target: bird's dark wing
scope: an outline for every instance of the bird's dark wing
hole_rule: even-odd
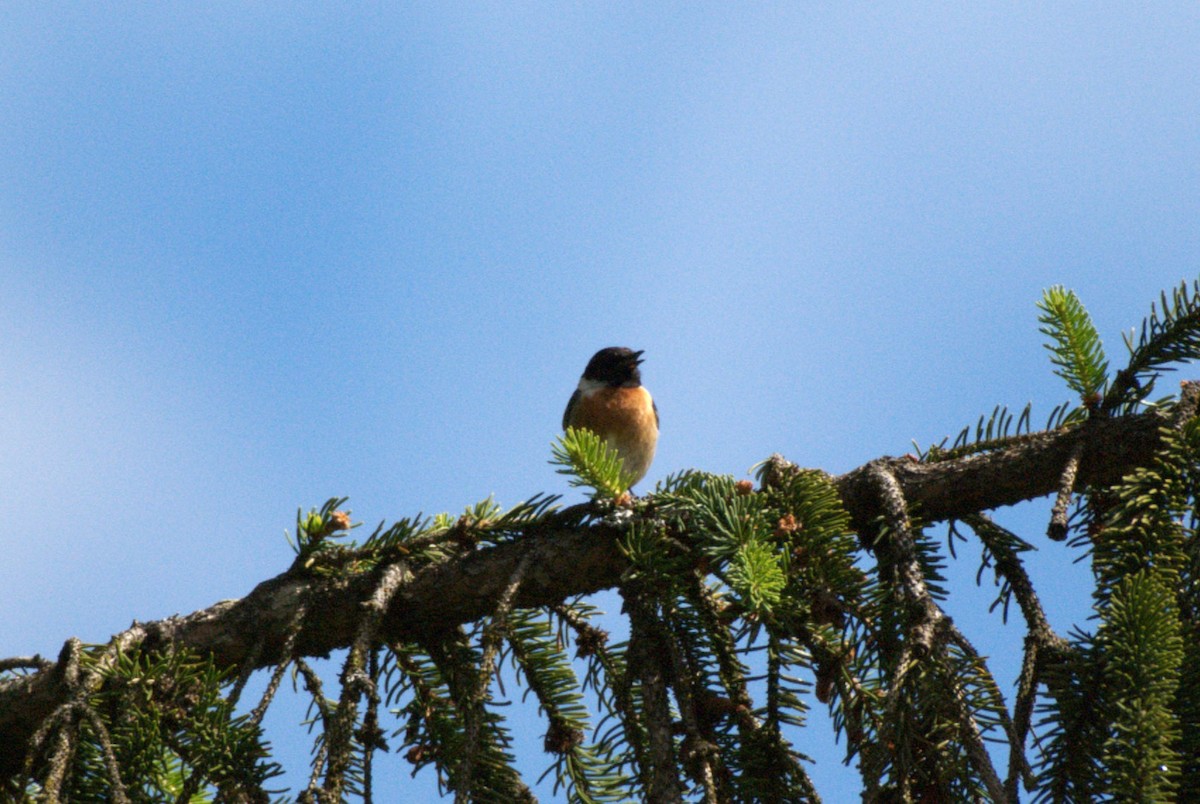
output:
[[[656,420],[656,428],[660,428],[659,414],[656,403],[652,399],[652,408],[653,408]]]
[[[563,415],[562,424],[563,431],[568,428],[572,415],[573,409],[575,406],[581,395],[581,391],[577,388],[572,395],[569,400]]]

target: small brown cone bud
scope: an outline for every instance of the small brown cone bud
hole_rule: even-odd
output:
[[[829,703],[832,697],[834,682],[832,674],[822,674],[818,676],[815,688],[816,697],[822,703]]]
[[[774,535],[779,538],[787,538],[802,527],[801,523],[797,519],[792,513],[789,513],[780,518],[775,528]]]

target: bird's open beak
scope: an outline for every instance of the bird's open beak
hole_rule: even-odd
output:
[[[633,353],[633,365],[641,365],[644,361],[641,357],[642,354],[644,354],[644,350],[638,350]]]

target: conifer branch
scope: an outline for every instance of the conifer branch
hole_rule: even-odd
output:
[[[111,787],[110,794],[115,804],[128,804],[129,800],[127,791],[121,777],[120,765],[116,757],[112,741],[107,728],[101,719],[91,707],[83,705],[77,707],[77,709],[95,732],[96,738],[100,745],[105,767]]]
[[[365,673],[369,652],[382,618],[396,594],[411,574],[406,562],[398,561],[385,568],[372,596],[362,605],[362,614],[353,643],[343,665],[341,697],[326,739],[330,751],[323,793],[333,801],[341,798],[346,773],[350,766],[353,746],[354,726],[357,720],[357,703],[360,696],[377,697],[374,680]]]
[[[720,752],[718,747],[702,731],[698,721],[699,700],[696,687],[692,682],[698,676],[694,663],[684,656],[681,640],[677,638],[661,639],[671,666],[671,685],[674,690],[680,718],[686,736],[680,748],[680,758],[684,767],[691,771],[691,778],[702,786],[704,793],[704,804],[718,804],[717,783]],[[724,799],[729,800],[729,791],[726,789]]]
[[[649,762],[647,791],[649,800],[666,804],[682,801],[683,788],[678,776],[666,680],[662,662],[661,635],[657,633],[658,628],[653,603],[643,597],[643,593],[623,587],[621,591],[630,620],[630,633],[628,659],[630,676],[640,683],[643,714],[647,728]]]
[[[0,659],[0,673],[6,673],[21,670],[29,670],[40,671],[47,670],[53,667],[54,663],[38,655],[30,657],[22,656]]]
[[[363,545],[334,542],[354,527],[339,498],[297,516],[294,564],[246,596],[185,617],[135,624],[100,646],[67,641],[56,662],[20,656],[0,664],[0,796],[119,801],[161,794],[183,803],[207,785],[223,800],[267,800],[265,782],[279,772],[258,727],[289,665],[301,676],[320,724],[304,803],[373,797],[372,759],[385,745],[378,707],[400,700],[406,755],[417,771],[434,764],[439,788],[462,800],[532,801],[517,769],[510,727],[495,707],[496,662],[505,654],[549,721],[543,748],[554,757],[555,788],[586,804],[640,797],[655,801],[820,800],[785,729],[805,727],[811,697],[829,707],[836,732],[847,736],[847,762],[859,754],[866,800],[1018,800],[1020,781],[1040,799],[1162,799],[1196,793],[1200,724],[1200,592],[1200,383],[1185,383],[1178,402],[1160,401],[1133,415],[1170,363],[1200,357],[1199,282],[1151,313],[1127,367],[1112,379],[1092,320],[1073,293],[1057,287],[1045,292],[1040,320],[1056,365],[1084,406],[1055,409],[1046,432],[1029,432],[1030,406],[1017,419],[1000,406],[945,450],[946,441],[905,458],[880,458],[837,478],[773,457],[761,465],[760,484],[693,470],[671,476],[640,500],[630,497],[619,456],[588,431],[570,431],[553,447],[559,470],[593,491],[591,502],[560,511],[542,494],[505,511],[490,497],[463,512],[382,523]],[[1061,637],[1051,629],[1021,558],[1033,546],[991,521],[988,509],[1049,494],[1055,496],[1048,536],[1066,538],[1070,502],[1082,500],[1070,548],[1084,548],[1092,563],[1097,631]],[[925,528],[947,519],[951,557],[964,521],[983,546],[979,574],[993,568],[1004,621],[1015,597],[1028,630],[1012,715],[986,662],[941,607],[950,594],[942,549]],[[631,638],[610,648],[589,604],[568,598],[615,586],[624,599]],[[346,648],[339,697],[330,701],[305,657]],[[272,668],[266,691],[249,715],[235,716],[233,707],[257,668]],[[1010,745],[1007,777],[1001,781],[984,741],[996,729]],[[565,647],[569,631],[588,668],[581,686]],[[603,713],[590,746],[587,691],[594,692]],[[1032,733],[1038,749],[1032,769],[1024,745]]]
[[[589,669],[582,686],[586,690],[590,687],[595,693],[605,714],[596,727],[598,733],[607,718],[615,715],[620,724],[610,732],[616,736],[600,738],[599,743],[608,753],[624,753],[623,764],[633,763],[640,789],[635,791],[644,795],[649,786],[646,771],[649,767],[646,731],[635,708],[632,692],[632,680],[626,660],[627,656],[607,645],[608,634],[591,625],[577,611],[577,605],[558,604],[550,608],[574,631],[578,657],[589,659]]]
[[[893,668],[885,696],[885,720],[895,731],[888,735],[888,743],[899,742],[903,737],[911,739],[898,724],[902,719],[900,707],[914,705],[913,696],[929,696],[931,691],[919,688],[922,674],[917,668],[919,663],[939,664],[944,656],[946,641],[953,642],[973,660],[979,660],[975,650],[933,599],[920,564],[908,506],[899,483],[884,465],[877,464],[869,470],[878,487],[885,518],[880,536],[875,540],[875,550],[880,562],[880,576],[891,588],[903,635],[898,656],[884,658]],[[992,800],[1002,802],[1008,799],[984,745],[977,719],[967,699],[963,676],[955,674],[946,678],[951,687],[953,711],[973,772],[981,778]],[[928,785],[934,777],[929,768],[916,768],[894,759],[910,752],[895,746],[890,750],[878,744],[870,747],[864,757],[864,770],[879,776],[890,765],[892,779],[904,801],[914,796],[910,785],[919,781]],[[998,699],[999,691],[992,676],[984,671],[978,680]],[[872,786],[878,785],[878,779],[872,779]]]
[[[833,479],[856,532],[868,534],[883,511],[869,469],[880,460],[894,474],[910,506],[928,523],[957,518],[1056,493],[1063,469],[1077,445],[1083,444],[1076,486],[1102,486],[1116,484],[1131,469],[1151,463],[1162,442],[1158,430],[1170,420],[1164,412],[1149,412],[1112,418],[1095,418],[1073,428],[1040,432],[1017,438],[1006,448],[943,462],[922,463],[910,458],[882,458]],[[1175,414],[1189,419],[1197,411],[1197,395],[1185,393],[1193,383],[1184,383],[1185,392],[1174,407]],[[789,464],[780,458],[776,462],[778,471],[788,471]]]
[[[1161,372],[1172,370],[1170,364],[1200,359],[1200,280],[1194,280],[1190,285],[1186,282],[1172,290],[1170,301],[1163,291],[1158,305],[1152,304],[1150,315],[1143,320],[1140,336],[1135,344],[1132,333],[1125,336],[1125,343],[1131,355],[1127,367],[1117,372],[1105,396],[1102,408],[1106,413],[1130,409],[1148,396]]]
[[[1136,467],[1150,464],[1161,441],[1159,429],[1170,420],[1162,411],[1093,420],[1072,429],[1032,434],[1009,448],[928,465],[903,458],[886,458],[833,479],[856,531],[867,534],[882,511],[871,467],[884,466],[902,490],[905,500],[928,521],[961,517],[1056,491],[1062,467],[1077,445],[1083,444],[1077,483],[1101,485],[1114,482]],[[379,636],[388,641],[418,639],[491,612],[513,571],[528,552],[538,553],[512,603],[517,607],[537,607],[617,585],[628,564],[618,548],[619,527],[608,522],[581,519],[587,509],[577,508],[530,520],[522,538],[449,555],[414,572],[412,579],[398,592],[379,624]],[[119,636],[120,643],[154,652],[172,644],[212,658],[217,667],[275,666],[290,656],[323,655],[352,643],[362,618],[360,606],[377,589],[379,571],[317,576],[298,569],[261,583],[245,599],[223,602],[190,615],[140,624]],[[46,724],[49,713],[72,697],[69,685],[64,684],[61,661],[49,668],[0,681],[0,780],[19,772],[34,732]],[[1195,413],[1199,396],[1186,385],[1174,415],[1186,418]],[[777,457],[764,469],[765,474],[792,472],[791,464]],[[293,635],[297,607],[307,600],[309,615]]]
[[[294,646],[306,613],[306,606],[302,604],[297,607],[293,620],[289,625],[284,642],[282,654],[283,658],[276,665],[258,703],[251,712],[250,722],[256,725],[260,723],[276,693],[284,675],[293,660]],[[261,641],[251,649],[252,660],[247,662],[247,666],[257,664],[257,658],[261,649]],[[239,684],[243,684],[243,675],[239,675]],[[244,677],[248,679],[249,675],[243,669]]]
[[[960,733],[966,745],[967,752],[976,770],[981,776],[993,802],[1015,801],[1016,797],[1008,798],[1006,788],[1000,779],[985,745],[977,719],[971,712],[964,688],[960,683],[953,688],[959,717]],[[997,702],[1003,700],[999,687],[980,655],[973,645],[948,617],[939,622],[939,630],[945,634],[944,638],[956,645],[966,656],[980,668],[980,673],[988,687],[988,691]],[[1015,744],[1015,730],[1005,708],[1000,706],[999,712],[1001,725],[1011,745]]]
[[[360,732],[360,742],[364,745],[365,753],[363,760],[364,769],[363,788],[363,804],[373,804],[373,758],[377,750],[387,751],[388,747],[384,739],[384,733],[378,722],[378,711],[381,701],[377,687],[380,676],[380,647],[373,647],[370,653],[368,668],[369,678],[373,681],[368,700],[368,705]]]
[[[322,733],[328,734],[331,724],[331,714],[329,710],[328,702],[323,693],[323,683],[320,677],[303,658],[296,657],[293,661],[297,671],[304,680],[306,693],[308,692],[322,722]],[[319,804],[321,797],[321,792],[317,786],[328,755],[328,742],[322,739],[312,762],[312,768],[308,786],[298,799],[304,804]]]
[[[730,700],[736,725],[745,740],[762,726],[753,713],[753,703],[745,681],[746,668],[737,658],[735,641],[727,623],[720,619],[722,604],[714,591],[707,586],[699,573],[695,573],[687,587],[688,600],[694,606],[712,639],[717,665],[718,676]]]
[[[43,792],[47,801],[56,803],[63,801],[62,792],[71,758],[75,750],[76,742],[76,725],[72,717],[75,713],[73,708],[67,708],[51,717],[58,729],[55,739],[55,744],[50,754],[49,767]]]
[[[1004,787],[1009,800],[1016,801],[1018,796],[1018,781],[1023,779],[1027,788],[1033,785],[1032,770],[1025,755],[1025,743],[1030,731],[1038,686],[1045,663],[1052,657],[1071,653],[1072,649],[1068,642],[1052,630],[1032,583],[1018,555],[1010,546],[1018,538],[983,514],[976,514],[963,519],[994,558],[997,575],[1001,576],[1016,598],[1027,628],[1022,665],[1011,722],[1006,724],[1009,735],[1009,768]]]
[[[1008,545],[1018,538],[984,514],[973,514],[962,519],[972,530],[994,558],[997,573],[1003,578],[1015,596],[1028,630],[1040,638],[1046,638],[1061,641],[1050,626],[1031,580],[1016,552]]]
[[[472,800],[475,767],[479,759],[481,734],[483,730],[482,719],[489,688],[495,669],[495,657],[500,646],[514,598],[534,554],[530,552],[519,562],[501,595],[491,619],[483,631],[483,652],[478,670],[477,686],[465,701],[466,743],[460,771],[461,781],[456,791],[455,800],[464,804]]]

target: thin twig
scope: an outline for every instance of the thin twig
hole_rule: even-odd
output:
[[[618,660],[605,644],[607,634],[589,623],[562,603],[551,608],[575,631],[578,655],[594,655],[602,672],[592,682],[601,706],[619,718],[626,742],[631,748],[634,767],[644,791],[649,789],[649,778],[646,774],[649,764],[646,749],[647,741],[644,728],[635,709],[631,692],[631,675],[627,659],[621,667]],[[599,733],[606,718],[601,718],[596,727],[596,733]],[[587,688],[586,677],[583,687]],[[589,674],[593,672],[590,666]]]
[[[49,768],[43,788],[43,793],[47,802],[63,802],[62,791],[72,755],[73,756],[77,737],[75,717],[65,716],[59,719],[60,726],[56,735],[55,744],[49,759]]]
[[[328,705],[323,693],[323,683],[318,675],[304,659],[297,657],[294,661],[295,668],[305,682],[305,688],[312,698],[322,722],[322,727],[326,734],[329,730],[331,717]],[[321,746],[313,760],[313,767],[308,786],[304,792],[310,800],[320,800],[320,791],[317,785],[322,769],[325,765],[327,750],[327,741],[322,741]]]
[[[984,743],[977,720],[972,713],[962,684],[955,678],[954,689],[960,732],[963,736],[967,751],[978,771],[982,777],[993,802],[1004,802],[1010,800]],[[1011,743],[1015,735],[1000,689],[976,649],[948,617],[939,621],[939,631],[980,668],[998,705],[997,709],[1002,725]]]
[[[357,703],[360,696],[373,694],[374,680],[364,672],[368,653],[382,619],[392,601],[412,574],[405,562],[396,562],[387,566],[378,582],[372,595],[362,606],[363,613],[353,642],[343,665],[341,694],[336,712],[327,726],[325,744],[328,748],[328,763],[322,794],[335,801],[340,800],[347,770],[351,765],[354,725],[357,719]]]
[[[129,800],[124,783],[121,778],[120,768],[111,739],[110,735],[102,720],[92,708],[87,706],[83,706],[79,709],[96,734],[96,739],[100,743],[111,788],[108,792],[115,804],[128,804]]]
[[[668,636],[661,633],[661,628],[656,627],[656,638],[665,646],[671,665],[670,685],[675,691],[681,721],[684,727],[686,738],[680,750],[685,766],[698,764],[698,781],[704,789],[704,804],[717,804],[718,798],[717,781],[720,762],[720,750],[707,734],[702,733],[697,716],[698,701],[692,680],[697,677],[694,658],[685,655],[682,649],[687,646],[687,641],[681,638],[680,628],[673,628],[674,633]],[[675,618],[664,612],[668,626],[677,625]]]
[[[24,669],[38,671],[44,671],[54,666],[53,662],[35,654],[33,657],[22,656],[12,657],[4,659],[0,659],[0,673]]]
[[[1032,771],[1025,756],[1025,741],[1030,732],[1038,685],[1041,643],[1032,633],[1026,636],[1021,670],[1018,680],[1018,688],[1013,710],[1013,727],[1015,735],[1010,750],[1008,771],[1005,783],[1006,792],[1012,802],[1018,800],[1018,780],[1023,779],[1027,790],[1031,789],[1034,782]]]
[[[1025,755],[1025,742],[1029,735],[1042,666],[1040,656],[1047,647],[1059,652],[1074,651],[1069,643],[1052,629],[1033,585],[1018,554],[1006,544],[1017,537],[984,514],[976,514],[963,519],[993,556],[997,573],[1005,579],[1016,598],[1027,628],[1022,665],[1012,717],[1009,767],[1004,789],[1010,800],[1016,800],[1018,779],[1024,779],[1027,789],[1032,783],[1032,770]]]
[[[259,725],[276,694],[284,674],[293,661],[293,656],[296,639],[302,627],[307,610],[307,603],[301,603],[297,608],[294,615],[292,625],[286,634],[282,653],[283,658],[275,667],[259,702],[252,711],[250,717],[250,722],[255,725]]]
[[[917,660],[934,652],[938,633],[958,633],[930,594],[919,563],[912,526],[902,488],[893,473],[882,463],[876,463],[871,474],[877,485],[888,531],[886,537],[876,540],[875,548],[881,563],[881,575],[892,575],[899,611],[912,613],[885,700],[889,721],[895,724],[902,692],[908,674],[915,666]],[[978,724],[960,689],[955,698],[960,731],[966,739],[968,755],[975,770],[982,778],[993,800],[1003,802],[1008,799],[980,736]],[[886,762],[881,748],[874,748],[869,766],[877,774]],[[911,795],[909,774],[901,772],[897,780],[902,798]],[[956,644],[970,646],[959,632]],[[884,562],[890,565],[890,573],[882,572]],[[869,765],[864,761],[864,772]]]
[[[650,767],[649,772],[648,799],[657,802],[682,802],[682,786],[678,776],[667,690],[662,668],[660,647],[653,631],[655,616],[650,604],[636,592],[624,586],[621,591],[630,620],[630,633],[628,655],[631,676],[639,678],[642,686],[642,699],[648,736]]]
[[[365,751],[363,762],[364,777],[363,782],[363,804],[373,804],[373,757],[376,750],[388,750],[383,740],[383,734],[378,724],[378,709],[380,702],[377,685],[373,684],[368,696],[368,706],[363,720],[361,740]],[[369,661],[369,677],[376,681],[379,677],[379,648],[371,650]]]
[[[515,569],[500,597],[490,623],[485,627],[482,639],[483,654],[481,659],[476,689],[463,710],[467,724],[467,739],[460,774],[461,781],[457,788],[455,798],[456,804],[469,802],[474,781],[473,777],[479,745],[484,704],[494,671],[495,656],[500,646],[514,598],[535,553],[531,552],[525,555]]]
[[[1073,448],[1062,472],[1047,534],[1049,538],[1055,541],[1062,541],[1066,539],[1068,526],[1068,510],[1074,495],[1075,482],[1083,452],[1085,442],[1081,439]]]

